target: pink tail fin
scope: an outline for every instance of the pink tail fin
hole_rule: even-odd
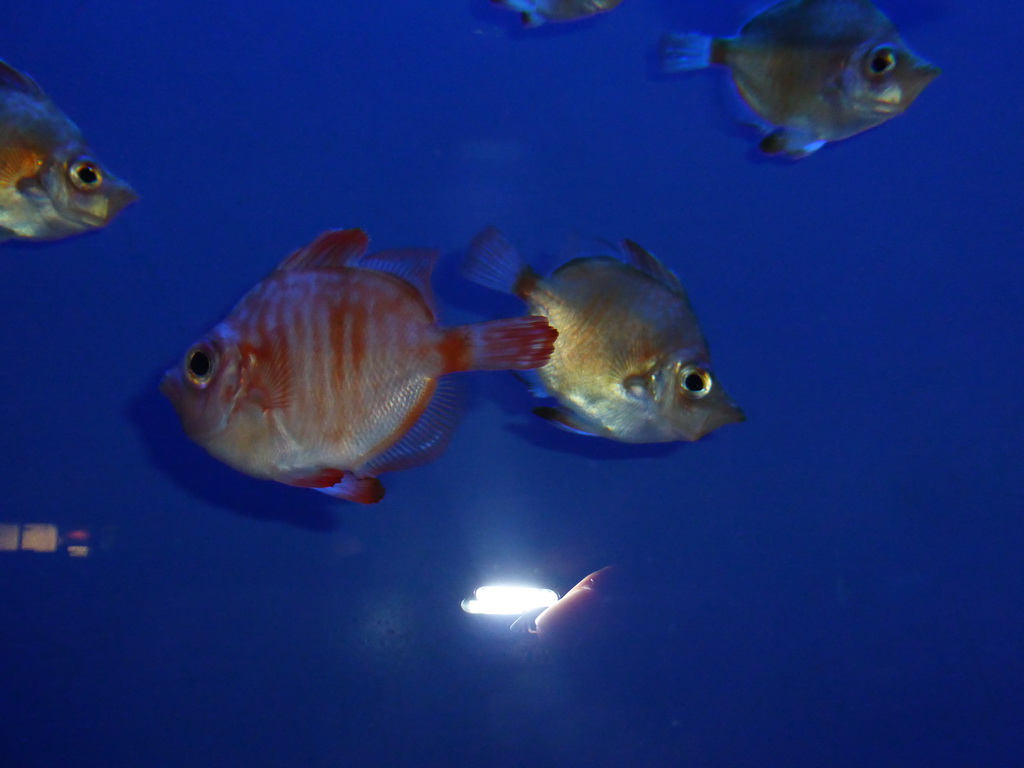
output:
[[[527,370],[541,367],[547,363],[553,351],[557,332],[543,316],[526,316],[456,327],[449,330],[444,345],[447,359],[446,372],[469,370]]]

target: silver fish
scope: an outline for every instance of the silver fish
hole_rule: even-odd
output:
[[[767,154],[782,154],[795,159],[812,153],[828,142],[847,138],[902,114],[941,70],[910,50],[890,20],[869,0],[783,0],[751,18],[734,37],[716,37],[695,33],[667,35],[663,41],[663,68],[671,73],[719,65],[728,67],[740,95],[754,112],[765,135],[759,148]]]
[[[136,200],[137,196],[130,186],[116,177],[93,157],[78,127],[62,113],[31,77],[0,61],[0,241],[15,238],[46,240],[57,239],[106,226],[123,208]]]
[[[524,26],[531,27],[539,26],[547,21],[556,22],[572,21],[611,11],[620,4],[623,0],[491,0],[492,4],[511,10],[519,12]]]
[[[535,391],[555,397],[560,406],[533,409],[536,414],[565,429],[628,443],[646,443],[695,440],[726,424],[744,421],[743,413],[725,392],[712,368],[707,345],[688,299],[677,277],[654,256],[627,239],[622,245],[622,259],[596,255],[567,262],[546,279],[537,275],[498,230],[489,227],[476,236],[467,256],[463,274],[476,282],[523,298],[532,314],[544,316],[559,333],[550,362],[536,371],[539,389]]]

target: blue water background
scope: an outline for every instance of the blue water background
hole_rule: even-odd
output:
[[[891,1],[885,6],[913,47],[945,70],[905,116],[793,165],[757,158],[752,135],[732,123],[724,72],[665,78],[653,70],[654,44],[667,29],[731,32],[744,17],[743,3],[631,0],[603,19],[522,33],[515,17],[482,1],[100,3],[14,0],[6,5],[0,56],[35,76],[84,131],[100,158],[137,188],[142,200],[102,232],[53,244],[4,244],[0,341],[0,521],[48,522],[103,531],[106,547],[83,561],[38,554],[0,558],[0,764],[5,768],[148,766],[547,766],[1015,768],[1024,758],[1022,411],[1022,173],[1020,2]],[[435,280],[446,324],[517,313],[518,303],[461,280],[456,264],[473,234],[488,223],[501,227],[539,267],[552,267],[581,238],[634,238],[680,274],[705,328],[722,381],[749,417],[694,445],[629,448],[559,433],[530,416],[531,396],[508,374],[472,375],[465,418],[447,454],[431,465],[386,477],[387,499],[365,508],[238,475],[189,442],[156,386],[160,373],[287,253],[329,227],[363,226],[379,247],[432,246],[445,252]],[[616,562],[626,575],[612,596],[619,621],[577,654],[546,653],[531,636],[462,612],[458,602],[484,580],[525,578],[564,591],[589,572]]]

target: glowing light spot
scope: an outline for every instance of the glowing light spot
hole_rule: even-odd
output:
[[[510,616],[519,615],[530,610],[549,607],[558,601],[558,595],[553,590],[535,587],[506,585],[487,585],[476,588],[473,598],[468,598],[462,601],[462,608],[466,613]]]

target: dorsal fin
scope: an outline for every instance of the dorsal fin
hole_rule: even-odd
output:
[[[369,243],[369,237],[363,229],[353,228],[354,229],[333,230],[323,233],[308,245],[290,254],[278,267],[279,271],[301,270],[323,268],[338,268],[346,266],[355,266],[357,261],[366,253]]]
[[[43,90],[34,79],[24,73],[19,71],[3,60],[0,60],[0,86],[9,88],[14,90],[18,90],[33,96],[45,97]]]
[[[432,249],[392,249],[378,252],[360,259],[358,263],[359,267],[384,272],[398,277],[415,287],[427,302],[431,309],[436,307],[431,286],[431,275],[440,253]]]
[[[670,270],[655,256],[631,240],[622,240],[622,249],[626,262],[643,272],[663,285],[673,292],[685,296],[685,292],[677,276]]]

